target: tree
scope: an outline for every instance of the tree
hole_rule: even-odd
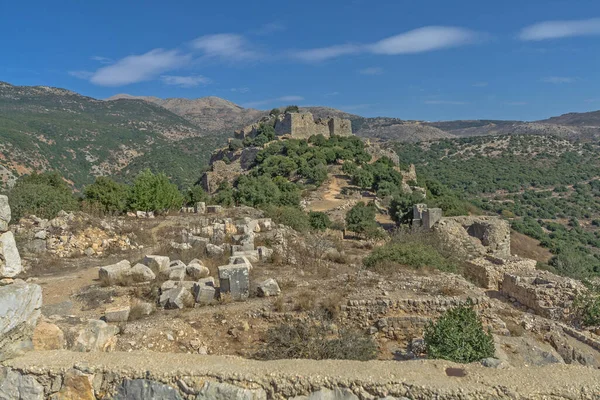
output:
[[[269,113],[269,115],[277,117],[275,116],[277,116],[281,114],[281,112],[279,108],[273,108]]]
[[[346,227],[351,231],[363,235],[372,230],[377,228],[377,224],[375,220],[376,211],[374,206],[371,204],[367,205],[363,202],[360,202],[350,209],[346,215]]]
[[[435,323],[431,322],[425,327],[424,340],[428,357],[447,360],[460,363],[468,363],[494,356],[495,350],[492,334],[484,331],[482,323],[474,309],[470,299],[466,306],[458,306],[446,311]]]
[[[78,209],[78,204],[77,200],[73,195],[70,187],[57,172],[47,172],[40,174],[35,173],[31,175],[21,177],[10,192],[9,197],[13,220],[17,221],[22,217],[31,215],[35,215],[41,218],[53,219],[60,210],[71,211]]]
[[[163,211],[180,208],[184,200],[176,185],[172,184],[167,176],[163,173],[155,175],[148,169],[140,172],[136,177],[133,183],[129,200],[129,208],[133,210],[150,211]]]
[[[217,204],[228,207],[234,205],[234,193],[230,183],[226,181],[220,183],[216,193],[212,199],[215,204]]]
[[[284,113],[299,113],[299,107],[296,105],[290,105],[285,108]]]
[[[84,197],[86,201],[98,205],[105,212],[112,213],[125,211],[129,195],[129,187],[124,184],[115,182],[115,181],[107,177],[98,177],[93,184],[87,186],[84,190]]]
[[[320,231],[324,231],[331,226],[331,221],[328,216],[328,215],[322,212],[309,212],[309,221],[312,229]]]
[[[358,186],[363,189],[371,189],[374,181],[373,174],[366,170],[362,168],[357,168],[352,176],[352,183]]]
[[[200,185],[196,185],[190,188],[189,188],[186,194],[186,198],[185,200],[188,205],[194,205],[199,202],[205,202],[209,200],[209,196]]]

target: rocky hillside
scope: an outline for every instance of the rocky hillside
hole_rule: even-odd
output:
[[[77,187],[90,182],[95,176],[110,174],[129,174],[151,164],[168,172],[179,171],[179,181],[196,179],[189,170],[205,164],[212,149],[221,142],[216,136],[201,137],[207,133],[191,122],[161,107],[146,101],[134,100],[101,101],[66,90],[41,86],[37,87],[15,86],[0,82],[0,176],[4,184],[23,174],[50,169],[58,170]]]

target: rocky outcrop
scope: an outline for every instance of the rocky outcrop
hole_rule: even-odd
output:
[[[8,201],[8,197],[4,195],[0,195],[0,232],[8,231],[8,225],[11,219],[11,210]]]
[[[510,243],[510,226],[508,222],[499,217],[489,216],[461,216],[459,217],[445,217],[440,219],[433,229],[444,244],[452,248],[466,258],[476,258],[488,255],[503,259],[507,259],[511,257]]]
[[[10,278],[15,276],[22,272],[23,269],[19,252],[17,248],[14,236],[12,232],[8,231],[0,234],[0,278],[4,278],[6,277]]]
[[[37,322],[40,315],[40,311],[42,304],[42,291],[40,285],[28,284],[22,281],[17,281],[14,283],[0,287],[0,361],[18,355],[27,350],[31,350],[33,346],[31,339]]]

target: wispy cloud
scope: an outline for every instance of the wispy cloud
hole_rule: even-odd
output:
[[[483,88],[483,87],[487,87],[489,85],[488,82],[477,82],[471,85],[474,87]]]
[[[423,104],[432,105],[466,105],[470,103],[468,102],[463,101],[443,100],[427,100],[423,102],[425,103]]]
[[[286,26],[284,24],[277,22],[272,22],[263,25],[259,28],[255,30],[250,31],[250,33],[259,36],[269,35],[270,34],[283,31],[286,30]]]
[[[332,92],[324,94],[325,97],[331,97],[340,95],[340,93],[341,92],[336,91]]]
[[[205,85],[211,83],[211,81],[209,78],[199,75],[184,76],[162,75],[161,80],[164,84],[182,87],[187,88],[195,87],[199,85]]]
[[[365,53],[388,55],[413,54],[472,44],[481,39],[481,34],[464,28],[440,26],[430,26],[420,28],[383,39],[374,43],[366,44],[344,44],[291,52],[290,57],[309,62],[318,62],[346,55]]]
[[[155,78],[163,73],[180,67],[188,63],[192,59],[190,55],[183,54],[176,50],[154,49],[144,54],[127,56],[111,65],[100,68],[95,72],[88,76],[82,75],[81,77],[85,79],[89,78],[92,83],[102,86],[120,86],[150,80]]]
[[[541,79],[541,81],[545,83],[558,84],[563,84],[572,83],[576,81],[576,78],[570,77],[550,76],[551,77],[546,77]]]
[[[576,20],[546,21],[529,26],[522,29],[519,35],[519,39],[526,41],[536,41],[569,37],[580,36],[600,35],[600,18],[591,18],[593,19]]]
[[[96,61],[102,64],[111,64],[115,61],[112,59],[107,57],[99,56],[94,56],[90,57],[91,60]]]
[[[230,90],[231,92],[246,93],[250,91],[251,90],[247,87],[242,87],[238,88],[231,88]]]
[[[248,108],[253,107],[257,107],[269,104],[280,103],[286,103],[302,101],[304,100],[304,97],[295,95],[280,96],[282,97],[261,100],[250,102],[243,104],[243,106]]]
[[[249,42],[242,35],[229,33],[223,34],[206,35],[195,39],[192,43],[192,47],[203,52],[206,57],[219,59],[222,61],[239,61],[259,58],[259,53],[251,49]]]
[[[369,68],[365,68],[358,71],[360,74],[367,75],[379,75],[383,74],[384,71],[383,68],[379,67],[367,67]]]

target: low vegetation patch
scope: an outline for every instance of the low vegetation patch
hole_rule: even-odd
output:
[[[254,358],[263,360],[286,359],[312,359],[316,360],[333,359],[360,360],[364,361],[375,359],[379,350],[376,343],[371,337],[354,330],[343,330],[335,331],[321,323],[312,324],[298,321],[299,322],[287,323],[271,328],[265,333],[264,344],[260,350],[254,354]]]

